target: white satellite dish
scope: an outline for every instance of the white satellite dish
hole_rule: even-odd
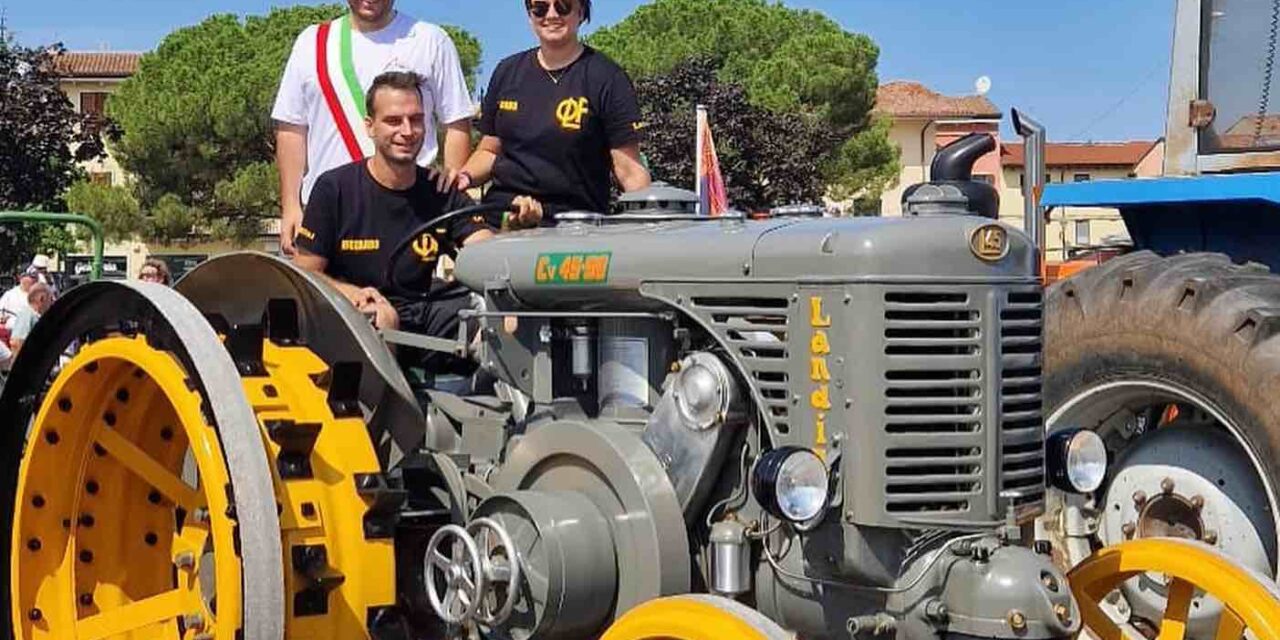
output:
[[[978,78],[975,82],[975,88],[978,95],[985,95],[989,93],[992,87],[992,79],[988,76],[985,75]]]

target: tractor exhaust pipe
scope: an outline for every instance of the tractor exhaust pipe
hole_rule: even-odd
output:
[[[1046,153],[1047,131],[1045,127],[1035,120],[1014,108],[1011,114],[1015,131],[1024,139],[1024,169],[1026,176],[1023,187],[1024,204],[1024,229],[1031,238],[1039,252],[1042,272],[1044,267],[1044,258],[1046,238],[1045,228],[1046,224],[1044,208],[1041,203],[1046,180]]]

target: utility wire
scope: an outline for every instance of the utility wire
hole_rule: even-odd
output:
[[[1068,138],[1070,140],[1080,140],[1086,135],[1097,125],[1112,115],[1150,83],[1153,78],[1162,70],[1168,68],[1168,61],[1163,61],[1146,74],[1143,79],[1132,88],[1130,92],[1109,107],[1092,120],[1082,129]]]

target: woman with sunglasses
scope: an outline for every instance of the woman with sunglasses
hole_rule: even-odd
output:
[[[485,203],[508,203],[518,196],[530,196],[541,202],[549,217],[569,210],[609,213],[612,176],[624,192],[647,188],[651,179],[641,160],[639,145],[642,125],[640,110],[631,81],[621,67],[601,53],[579,42],[579,27],[590,20],[591,0],[522,0],[539,46],[503,60],[494,71],[485,99],[479,128],[485,137],[457,177],[457,185],[461,190],[493,181],[484,199]]]
[[[152,258],[145,261],[139,273],[139,279],[143,281],[167,286],[171,284],[171,275],[167,264],[161,260]]]

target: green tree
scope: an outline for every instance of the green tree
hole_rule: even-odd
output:
[[[872,116],[878,79],[875,71],[880,50],[868,36],[845,31],[835,22],[818,12],[794,9],[766,0],[657,0],[642,6],[622,22],[594,33],[588,41],[624,66],[637,80],[671,71],[688,59],[707,59],[713,62],[719,81],[742,86],[752,104],[802,119],[817,118],[837,143],[828,146],[821,157],[813,158],[812,166],[819,167],[831,195],[846,197],[856,194],[874,198],[899,174],[898,151],[888,138],[888,125]],[[716,141],[733,144],[722,135]]]
[[[60,90],[54,67],[56,57],[64,51],[59,46],[32,48],[19,47],[6,32],[0,32],[0,210],[66,211],[62,195],[81,174],[76,163],[99,156],[102,152],[102,143],[96,132]],[[70,237],[66,230],[48,225],[21,224],[0,226],[0,273],[11,273],[36,252],[61,253],[70,247]]]
[[[156,50],[143,57],[139,71],[108,102],[107,111],[122,133],[110,144],[124,168],[137,177],[133,192],[143,214],[134,233],[161,242],[187,241],[194,231],[220,239],[248,242],[260,232],[263,221],[278,217],[278,184],[274,168],[274,135],[270,114],[286,60],[298,35],[306,26],[337,17],[346,9],[340,4],[275,9],[265,16],[214,15],[199,24],[172,32]],[[458,46],[466,74],[473,82],[480,59],[480,44],[464,31],[448,28]],[[109,217],[114,212],[87,210],[91,215]],[[113,198],[99,198],[93,203],[118,204]]]

